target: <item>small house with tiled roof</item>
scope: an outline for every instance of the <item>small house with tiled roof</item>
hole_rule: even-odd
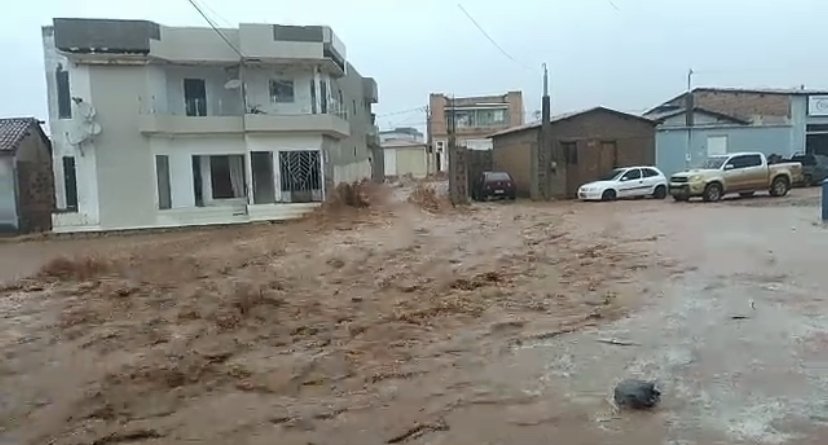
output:
[[[27,233],[51,230],[51,215],[54,208],[54,189],[51,156],[51,147],[50,140],[42,130],[40,122],[34,118],[0,118],[0,233]]]

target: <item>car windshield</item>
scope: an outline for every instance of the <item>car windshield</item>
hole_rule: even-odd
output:
[[[508,181],[511,179],[508,173],[502,172],[489,172],[485,173],[485,179],[489,181]]]
[[[604,181],[608,181],[613,180],[617,178],[627,170],[622,168],[623,169],[615,169],[611,171],[605,175],[599,178],[599,180]]]
[[[719,169],[724,163],[728,158],[726,157],[711,157],[703,161],[699,167],[705,169]]]

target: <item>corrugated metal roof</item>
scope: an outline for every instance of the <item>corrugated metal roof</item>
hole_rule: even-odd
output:
[[[37,131],[37,126],[39,126],[39,121],[34,118],[5,118],[0,120],[0,152],[15,152],[20,142],[32,131]]]
[[[550,117],[550,122],[554,124],[554,123],[592,112],[599,111],[603,111],[640,120],[649,122],[655,125],[655,122],[648,118],[639,115],[626,113],[608,108],[606,107],[599,106],[591,108],[555,115]],[[541,122],[534,122],[536,123],[527,124],[520,126],[508,128],[489,135],[490,138],[498,136],[535,128],[539,128],[541,126]]]

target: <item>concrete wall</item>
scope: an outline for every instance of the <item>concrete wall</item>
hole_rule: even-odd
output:
[[[352,182],[371,178],[371,165],[372,151],[368,145],[369,137],[374,130],[371,103],[367,98],[364,79],[352,65],[348,64],[346,76],[336,80],[336,87],[342,91],[344,105],[347,112],[351,132],[349,137],[338,142],[338,147],[330,151],[330,160],[334,167],[334,179],[337,183],[342,182]]]
[[[317,42],[287,41],[275,41],[273,25],[265,24],[241,24],[239,30],[241,42],[241,52],[248,57],[256,57],[266,59],[288,59],[293,58],[306,59],[323,58],[323,44],[321,40]]]
[[[690,166],[695,166],[707,158],[707,137],[724,136],[728,137],[727,152],[758,151],[768,155],[775,153],[786,157],[792,155],[796,150],[791,145],[793,128],[789,126],[738,126],[706,129],[693,128],[690,143]],[[656,134],[657,151],[656,156],[656,165],[667,175],[686,169],[688,164],[685,160],[687,151],[688,137],[686,129],[660,129]]]
[[[416,178],[422,178],[427,176],[427,157],[426,148],[423,144],[418,146],[385,148],[384,156],[387,163],[393,160],[394,165],[392,167],[393,176],[398,176],[411,175]]]
[[[146,73],[143,68],[126,66],[90,66],[89,82],[93,85],[92,104],[97,108],[97,119],[104,131],[96,137],[94,150],[96,157],[96,171],[91,174],[97,177],[100,214],[100,224],[105,227],[115,227],[135,225],[143,226],[153,224],[156,207],[154,192],[155,188],[154,159],[150,154],[148,139],[140,133],[137,117],[137,110],[124,104],[137,103],[140,91],[127,85],[145,85]],[[78,178],[92,173],[78,171]]]
[[[84,225],[97,225],[99,221],[98,188],[96,171],[97,167],[95,141],[85,143],[82,150],[70,144],[66,136],[73,124],[72,119],[59,119],[58,112],[55,71],[58,65],[69,71],[69,79],[71,96],[82,99],[95,105],[92,101],[92,87],[90,81],[90,66],[75,64],[57,52],[54,43],[54,29],[46,26],[43,30],[45,64],[48,106],[48,119],[51,131],[54,180],[56,206],[58,210],[66,208],[66,196],[62,158],[66,156],[75,158],[76,169],[78,204],[77,213],[64,215],[64,218],[73,224]],[[137,112],[140,103],[134,98],[120,104],[121,108]],[[117,90],[128,90],[121,83]]]
[[[529,197],[532,182],[531,163],[533,148],[537,146],[538,140],[538,135],[536,131],[521,131],[493,138],[493,170],[509,172],[516,184],[518,196]]]
[[[16,197],[16,190],[14,164],[14,157],[9,155],[0,155],[0,232],[16,232],[18,228],[18,219]]]
[[[160,32],[161,40],[150,40],[150,54],[155,57],[176,62],[195,62],[202,61],[238,63],[240,57],[213,29],[204,27],[197,28],[161,27]],[[239,31],[235,29],[221,29],[222,33],[238,48],[239,44]]]

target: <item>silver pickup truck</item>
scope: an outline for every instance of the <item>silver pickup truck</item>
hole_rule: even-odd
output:
[[[668,188],[671,195],[677,201],[686,201],[693,197],[701,197],[706,201],[717,201],[727,194],[738,193],[743,196],[749,196],[758,191],[767,191],[773,196],[785,196],[793,184],[799,183],[802,179],[802,165],[796,161],[769,165],[763,153],[746,152],[709,157],[700,168],[678,173],[671,176]]]

